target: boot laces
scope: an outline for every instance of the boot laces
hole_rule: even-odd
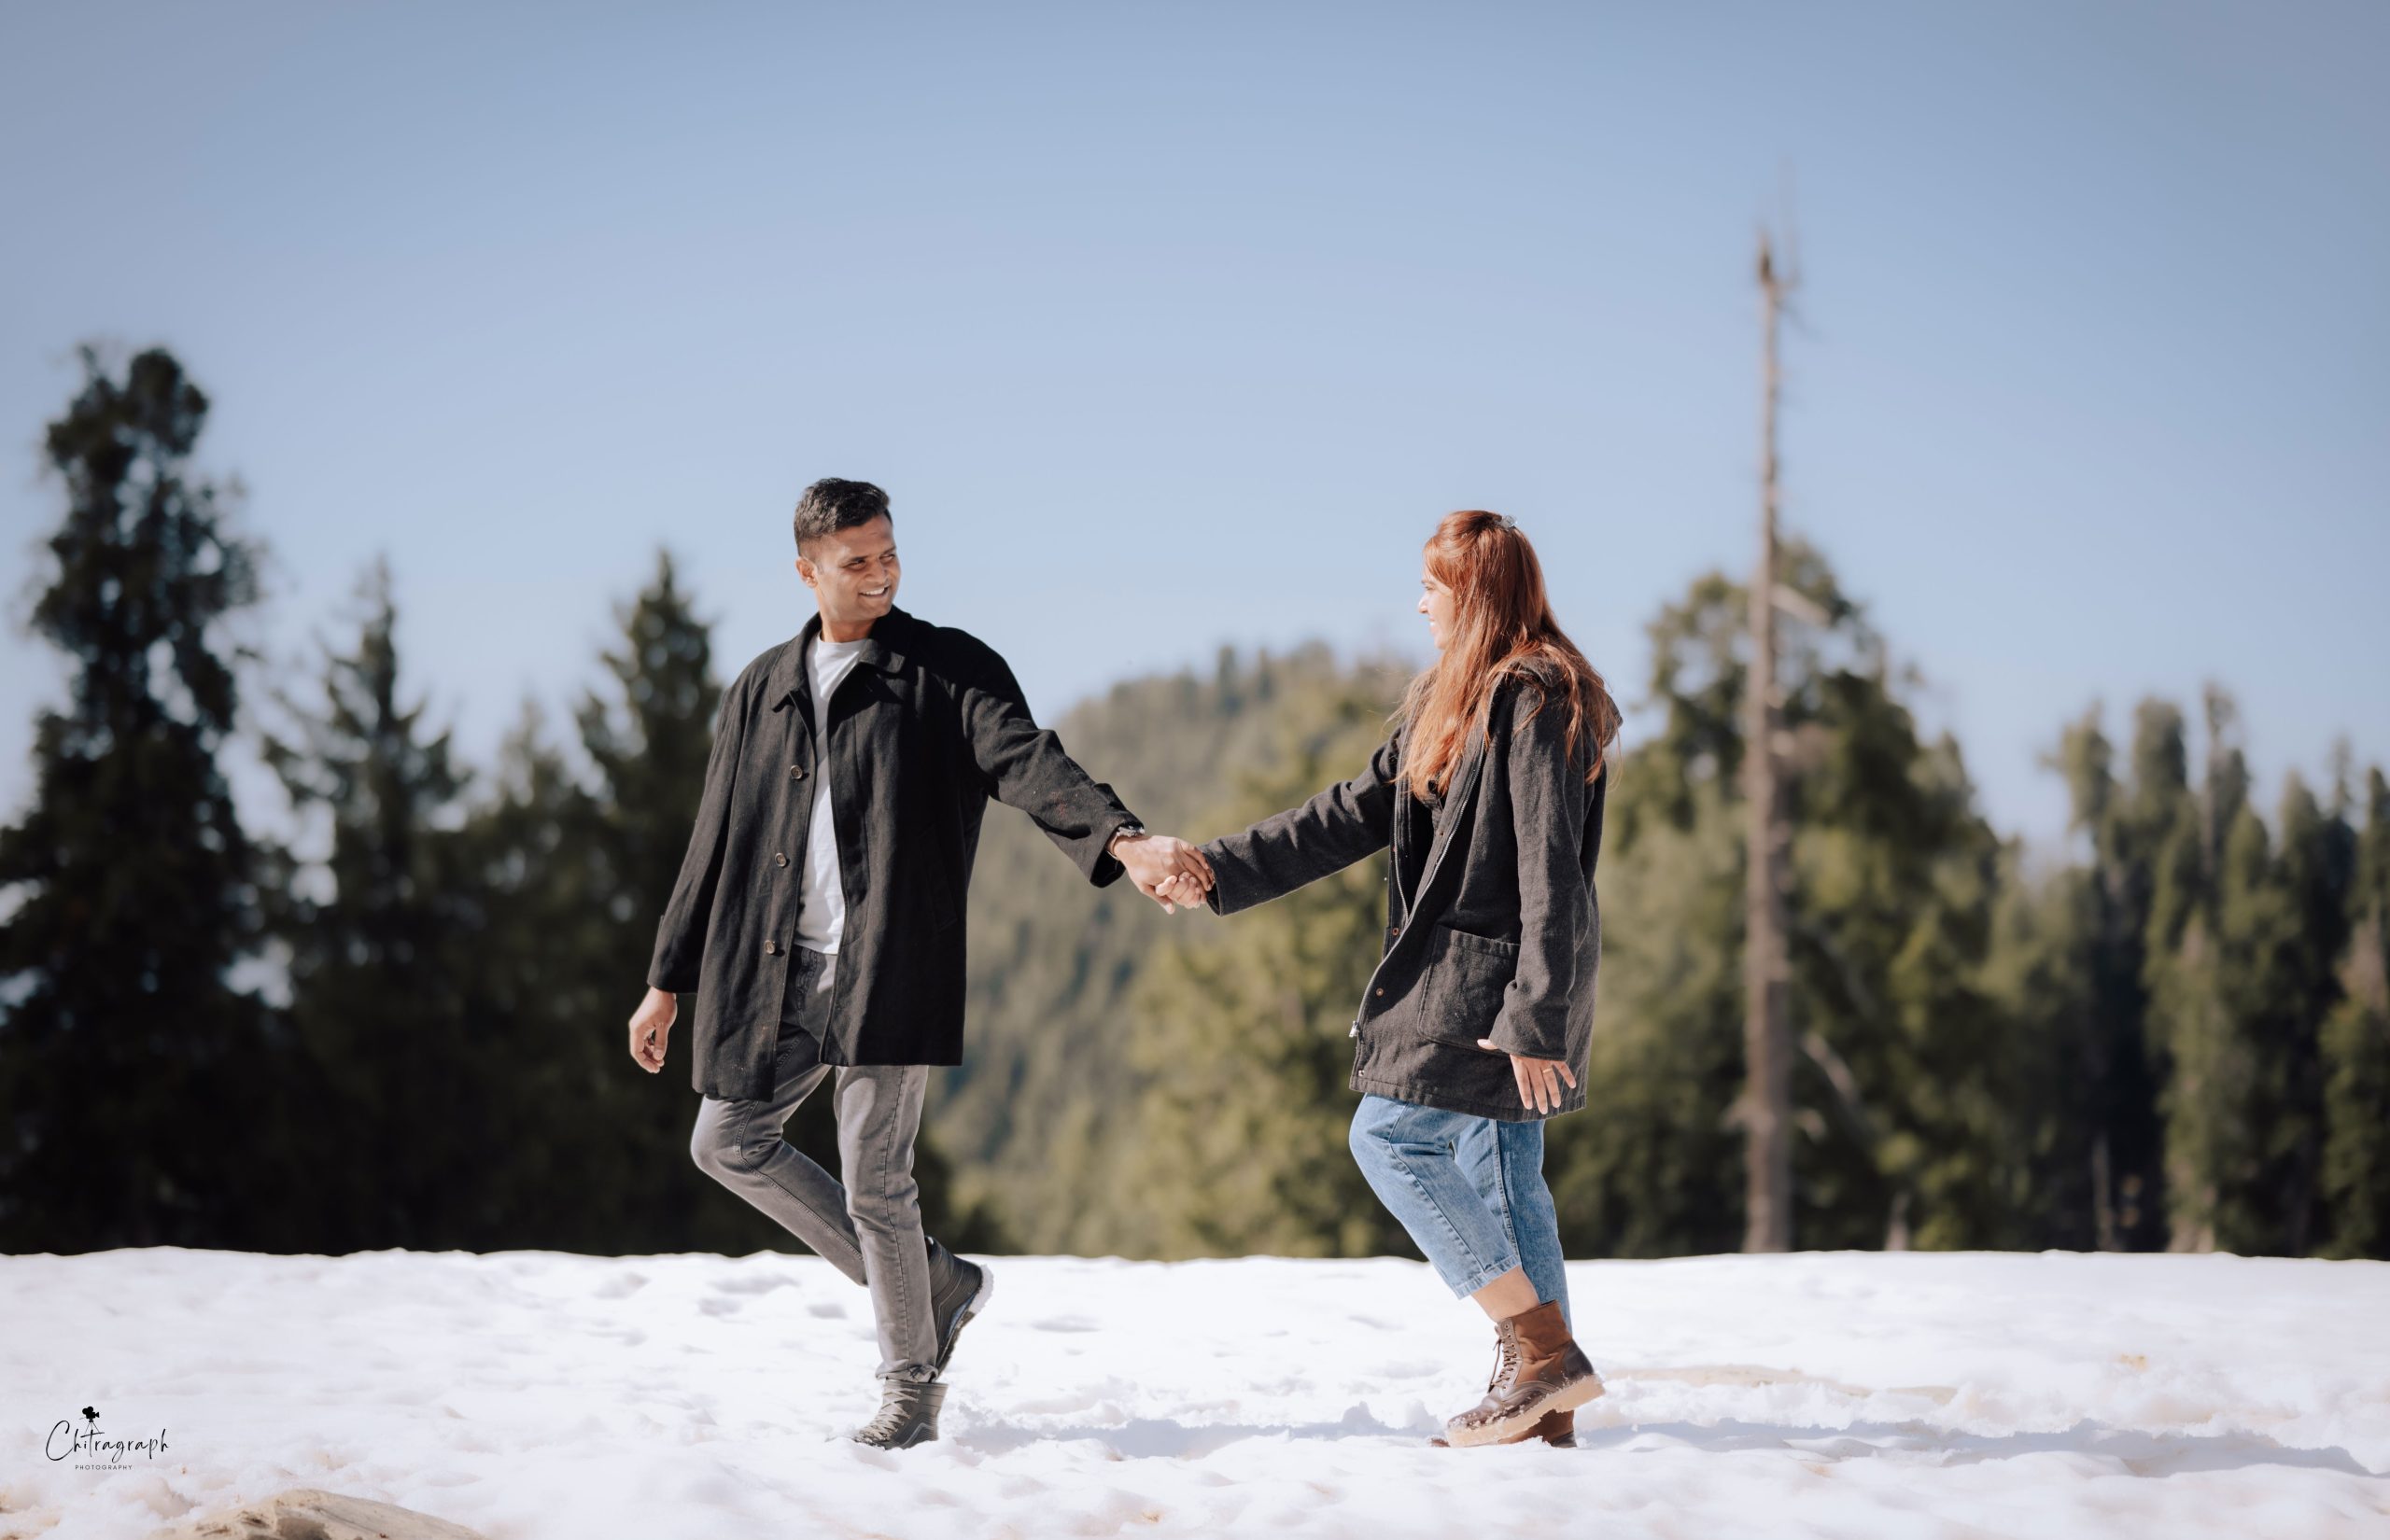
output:
[[[893,1439],[903,1429],[913,1414],[915,1398],[901,1392],[892,1392],[883,1401],[878,1412],[857,1435],[865,1441],[881,1443]]]
[[[1486,1387],[1490,1393],[1514,1371],[1519,1362],[1520,1351],[1515,1333],[1497,1328],[1496,1361]]]

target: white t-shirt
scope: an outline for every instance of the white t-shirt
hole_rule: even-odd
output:
[[[833,642],[817,637],[808,649],[808,661],[814,708],[816,780],[794,938],[796,945],[834,956],[838,950],[845,915],[840,865],[833,818],[827,752],[827,715],[830,698],[866,646],[868,641]]]

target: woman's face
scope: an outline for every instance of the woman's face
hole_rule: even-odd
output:
[[[1423,591],[1416,608],[1417,611],[1427,618],[1432,643],[1440,652],[1445,649],[1453,633],[1455,618],[1455,595],[1448,586],[1423,568],[1421,582]]]

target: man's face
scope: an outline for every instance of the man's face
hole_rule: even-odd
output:
[[[890,517],[882,516],[862,525],[836,531],[814,540],[794,563],[800,578],[813,591],[825,623],[842,625],[865,624],[888,613],[893,605],[901,571]]]

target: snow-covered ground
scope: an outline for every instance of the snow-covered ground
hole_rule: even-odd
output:
[[[1610,1387],[1580,1416],[1582,1449],[1434,1449],[1423,1439],[1483,1389],[1491,1333],[1415,1263],[1251,1260],[1171,1264],[1001,1258],[998,1299],[958,1348],[941,1443],[894,1454],[839,1441],[875,1405],[867,1299],[812,1256],[589,1258],[545,1253],[278,1256],[166,1249],[0,1259],[0,1535],[136,1536],[182,1515],[307,1485],[397,1503],[474,1527],[495,1540],[773,1536],[1401,1535],[2267,1536],[2390,1535],[2390,1265],[2171,1256],[1837,1253],[1576,1264],[1570,1273],[1579,1332]],[[166,1452],[90,1471],[44,1450],[62,1421],[124,1441],[166,1435]]]

